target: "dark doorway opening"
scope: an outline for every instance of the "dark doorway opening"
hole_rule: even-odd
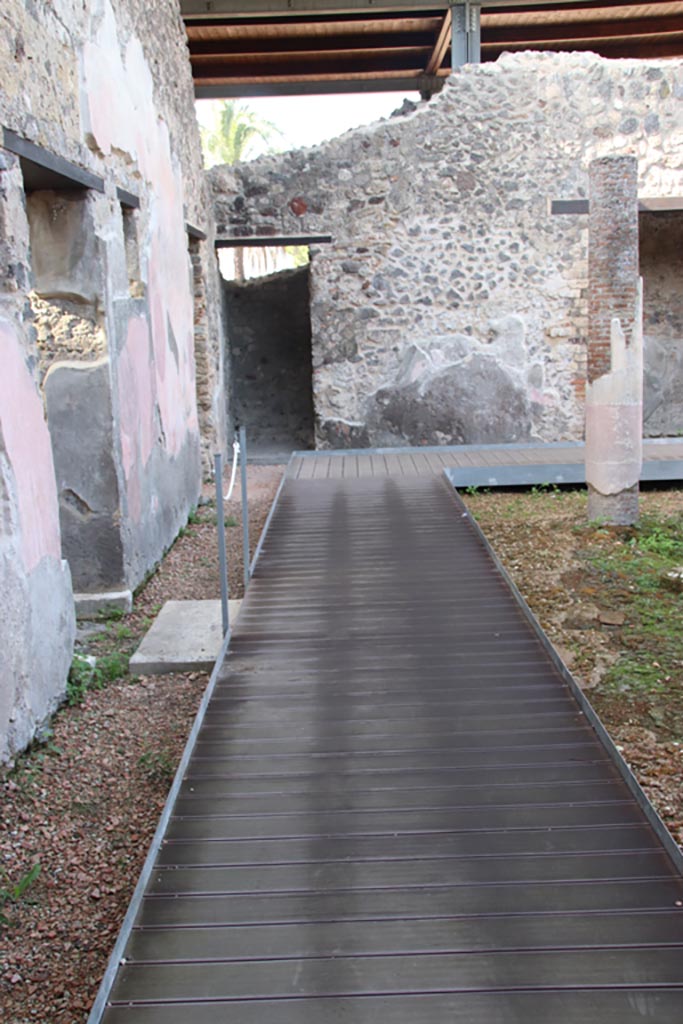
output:
[[[242,282],[226,281],[224,287],[232,399],[232,411],[235,421],[247,428],[249,456],[261,460],[272,458],[280,459],[293,451],[314,448],[314,415],[312,391],[312,362],[309,283],[309,265]]]

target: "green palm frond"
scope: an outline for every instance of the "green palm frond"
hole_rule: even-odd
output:
[[[222,102],[213,128],[202,129],[201,136],[206,167],[210,167],[216,163],[234,164],[246,159],[252,154],[256,140],[262,140],[266,145],[267,151],[271,151],[275,148],[273,139],[282,134],[275,124],[258,116],[252,109],[238,101],[231,100]]]

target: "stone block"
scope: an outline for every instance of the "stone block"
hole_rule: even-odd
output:
[[[39,191],[30,193],[27,199],[27,211],[30,227],[32,265],[35,291],[42,297],[71,299],[94,305],[103,294],[103,283],[101,279],[101,254],[91,210],[92,200],[84,190],[69,192]]]
[[[46,376],[44,384],[45,399],[58,487],[63,554],[69,562],[75,587],[79,590],[95,591],[122,584],[125,578],[121,535],[119,489],[115,460],[109,361],[105,358],[93,363],[55,363]]]
[[[79,620],[94,618],[109,611],[120,611],[126,614],[132,611],[133,605],[133,596],[130,590],[110,591],[95,593],[74,593],[74,601],[76,616]]]

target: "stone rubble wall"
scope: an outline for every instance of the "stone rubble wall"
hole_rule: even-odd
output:
[[[5,611],[0,646],[6,654],[0,672],[0,761],[22,748],[62,696],[73,646],[73,606],[69,568],[60,557],[65,551],[72,558],[74,582],[85,589],[134,588],[170,545],[198,497],[202,467],[214,446],[226,447],[220,283],[213,243],[214,234],[203,170],[186,41],[177,0],[51,0],[50,4],[8,0],[0,8],[0,125],[105,179],[105,191],[25,193],[19,160],[0,145],[0,341],[3,359],[0,449],[2,519],[0,584]],[[123,213],[116,187],[139,196],[139,209]],[[186,221],[208,234],[207,240],[189,243]],[[22,406],[8,398],[21,394]]]
[[[407,113],[352,132],[319,146],[208,172],[220,236],[331,234],[333,243],[317,245],[311,256],[311,311],[317,444],[324,447],[576,439],[582,437],[587,349],[587,217],[550,214],[550,200],[587,197],[587,167],[596,156],[627,153],[639,157],[639,194],[657,196],[680,194],[683,166],[683,62],[606,61],[593,54],[508,54],[495,63],[466,67],[451,76],[441,94]],[[682,427],[672,407],[661,410],[657,429]],[[666,313],[646,306],[646,320]],[[658,294],[646,284],[646,303]]]

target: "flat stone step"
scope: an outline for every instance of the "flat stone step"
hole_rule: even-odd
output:
[[[130,660],[130,672],[143,675],[166,674],[175,672],[210,671],[218,656],[223,639],[220,600],[205,600],[179,601],[175,600],[166,602],[135,653]],[[229,616],[231,624],[236,620],[242,601],[232,599],[229,603]]]

